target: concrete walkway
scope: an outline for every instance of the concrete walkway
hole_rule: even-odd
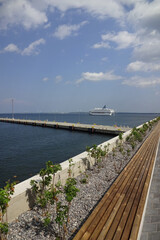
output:
[[[151,186],[147,205],[144,219],[144,223],[142,229],[142,233],[140,239],[141,240],[160,240],[160,143],[159,145],[158,153],[157,157],[154,170]]]
[[[11,123],[28,125],[37,126],[54,128],[59,129],[80,131],[92,133],[96,133],[109,134],[118,135],[122,132],[123,133],[130,130],[132,129],[128,127],[123,127],[121,126],[119,127],[115,125],[116,126],[110,126],[91,124],[72,123],[62,122],[58,122],[52,121],[54,122],[49,121],[33,120],[17,119],[5,118],[0,118],[0,122],[4,122]]]

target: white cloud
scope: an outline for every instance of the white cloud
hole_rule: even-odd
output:
[[[110,48],[110,47],[109,43],[105,42],[99,42],[101,43],[97,43],[93,45],[93,48],[97,49],[102,48]]]
[[[116,49],[120,50],[121,49],[125,49],[131,47],[133,48],[134,47],[138,45],[139,45],[139,40],[135,33],[130,33],[126,31],[121,31],[117,33],[111,32],[110,32],[106,34],[101,35],[101,37],[102,41],[93,45],[93,48],[97,49],[100,48],[111,48],[111,46],[109,42],[116,44],[115,50]]]
[[[160,19],[160,2],[159,0],[155,0],[151,1],[144,0],[142,1],[135,1],[135,3],[133,9],[129,12],[128,13],[127,21],[132,27],[136,33],[138,41],[138,45],[135,45],[133,51],[132,55],[135,61],[135,63],[128,66],[129,70],[135,69],[134,70],[136,71],[142,63],[143,61],[143,71],[159,71],[160,47],[159,49],[160,43],[160,23],[159,25]]]
[[[55,78],[55,82],[58,83],[60,83],[62,81],[63,77],[61,75],[57,75]]]
[[[153,36],[150,32],[146,32],[142,34],[141,34],[139,38],[140,38],[141,44],[134,49],[133,53],[133,57],[142,61],[149,61],[151,62],[159,59],[160,57],[160,47],[159,49],[160,43],[160,34],[158,33],[157,33],[154,35]]]
[[[37,46],[39,46],[41,44],[45,44],[45,40],[42,38],[33,42],[26,48],[20,53],[23,55],[29,55],[27,56],[31,55],[35,55],[39,54],[39,49],[38,51]]]
[[[127,71],[130,72],[134,72],[139,71],[144,72],[159,71],[160,71],[160,63],[149,63],[138,61],[137,61],[130,63],[127,67]]]
[[[102,40],[104,41],[108,41],[113,42],[117,44],[117,49],[124,49],[130,47],[132,47],[138,44],[138,40],[135,34],[134,33],[130,33],[126,31],[121,31],[117,33],[108,33],[101,36]]]
[[[44,28],[50,27],[47,16],[50,13],[54,14],[55,9],[58,9],[63,16],[69,9],[77,9],[88,13],[94,17],[105,19],[110,18],[115,19],[118,24],[122,26],[123,22],[123,30],[119,30],[116,32],[107,32],[101,36],[100,40],[91,47],[96,49],[114,47],[118,50],[132,48],[132,62],[127,66],[127,70],[131,72],[142,71],[146,72],[159,71],[160,57],[160,14],[160,0],[106,0],[75,0],[29,0],[0,0],[0,29],[7,29],[14,26],[21,26],[27,30],[41,26]],[[12,52],[24,55],[39,54],[37,47],[41,44],[45,43],[45,39],[39,39],[31,44],[23,50],[20,50],[17,45],[11,43],[3,49],[0,53],[5,52]],[[72,35],[76,35],[81,27],[88,22],[84,21],[79,24],[75,24],[69,25],[65,24],[58,27],[53,35],[61,40]],[[87,79],[82,76],[83,81]],[[131,28],[130,32],[126,31]]]
[[[12,43],[10,44],[4,48],[3,52],[17,52],[17,54],[20,50],[19,49],[15,44]]]
[[[0,7],[0,29],[6,29],[11,26],[16,25],[21,25],[26,29],[34,28],[39,26],[40,25],[47,23],[48,20],[45,11],[43,11],[46,9],[40,10],[39,10],[37,6],[35,7],[33,1],[27,0],[5,0],[7,1],[2,1]]]
[[[28,47],[23,50],[21,50],[17,47],[18,46],[12,43],[8,45],[1,51],[0,52],[1,53],[10,52],[14,52],[18,53],[22,55],[28,55],[26,56],[34,55],[38,55],[39,53],[39,49],[37,47],[42,44],[45,44],[45,40],[42,38],[40,39],[35,41],[30,44],[29,45]]]
[[[122,79],[122,77],[117,75],[115,75],[113,71],[110,71],[105,73],[101,72],[97,73],[93,72],[86,72],[82,73],[82,74],[81,78],[76,81],[76,83],[80,83],[84,81],[89,81],[93,82],[106,81],[118,80]]]
[[[109,45],[114,48],[118,50],[132,48],[132,53],[133,62],[127,66],[127,71],[134,72],[139,71],[148,72],[159,71],[160,60],[160,23],[159,25],[160,19],[160,0],[147,1],[149,0],[144,0],[140,1],[137,0],[133,1],[129,1],[130,3],[128,11],[126,9],[125,27],[128,25],[133,32],[124,31],[114,32],[109,32],[105,34],[101,35],[101,42],[97,43],[92,47],[97,48],[105,47]],[[128,1],[126,0],[119,0],[120,4],[127,5]]]
[[[50,79],[48,77],[44,77],[42,80],[42,81],[46,82]]]
[[[136,28],[146,28],[151,30],[156,29],[159,31],[160,31],[160,23],[159,25],[160,19],[160,2],[159,0],[155,0],[151,1],[144,0],[142,1],[135,1],[134,7],[128,14],[128,21],[132,23],[135,27]]]
[[[160,83],[160,78],[154,77],[146,77],[146,78],[139,76],[135,76],[133,77],[129,78],[131,79],[125,80],[123,81],[122,84],[130,86],[140,87],[143,88],[153,86],[159,85]]]
[[[78,30],[84,25],[88,23],[87,21],[84,21],[79,24],[69,25],[66,25],[68,24],[61,25],[57,28],[53,35],[55,37],[61,40],[65,39],[66,37],[70,37],[69,36],[74,34],[75,35],[76,35]]]
[[[60,11],[64,12],[68,10],[69,9],[80,9],[80,8],[94,16],[101,18],[111,17],[117,19],[123,17],[125,12],[123,7],[121,3],[117,0],[98,0],[100,1],[95,0],[89,1],[91,0],[75,0],[77,1],[71,0],[60,0],[62,1],[56,0],[49,0],[49,1],[53,8],[54,7],[58,8]]]
[[[0,11],[0,29],[6,29],[11,26],[20,25],[27,29],[35,28],[43,25],[47,26],[48,20],[47,16],[49,12],[54,13],[54,10],[57,9],[63,14],[70,9],[77,9],[88,13],[95,17],[102,18],[111,18],[116,19],[119,24],[123,23],[125,27],[128,23],[134,25],[136,28],[141,26],[141,27],[160,30],[160,24],[159,26],[160,16],[159,14],[160,10],[160,1],[158,0],[148,1],[150,0],[141,0],[143,1],[135,0],[98,0],[100,1],[94,0],[56,0],[1,0]]]
[[[121,0],[98,0],[100,1],[95,0],[89,1],[91,0],[75,0],[77,1],[71,0],[33,0],[1,0],[0,11],[0,29],[6,29],[11,26],[20,25],[27,29],[35,28],[45,24],[47,24],[48,20],[47,16],[49,12],[53,13],[56,8],[63,14],[70,9],[79,9],[88,13],[95,17],[102,18],[114,18],[120,22],[124,19],[126,11],[124,7],[125,2]],[[128,2],[127,5],[131,5]]]
[[[109,32],[105,34],[101,35],[101,41],[93,45],[93,48],[107,48],[108,46],[113,47],[118,50],[124,49],[131,48],[133,49],[132,54],[132,58],[133,56],[135,62],[128,65],[127,70],[130,71],[137,71],[141,70],[147,72],[155,71],[159,71],[160,47],[160,23],[159,25],[160,19],[160,0],[155,0],[151,1],[145,0],[140,1],[136,0],[132,1],[123,0],[115,1],[123,7],[128,6],[129,8],[125,10],[125,17],[123,19],[125,23],[124,26],[125,27],[129,25],[132,32],[125,31],[113,32]],[[118,16],[118,20],[122,19]]]

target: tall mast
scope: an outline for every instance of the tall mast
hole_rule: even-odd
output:
[[[14,119],[14,99],[12,99],[12,119]]]

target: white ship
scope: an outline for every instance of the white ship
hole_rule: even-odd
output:
[[[89,111],[89,114],[92,115],[112,115],[115,111],[112,109],[107,108],[106,105],[102,108],[94,108],[93,110]]]

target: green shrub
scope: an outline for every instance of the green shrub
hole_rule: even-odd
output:
[[[4,221],[4,216],[6,212],[7,214],[7,210],[9,202],[11,198],[11,194],[12,196],[14,192],[14,184],[15,186],[16,182],[11,183],[8,181],[7,183],[6,181],[6,186],[4,188],[0,188],[0,239],[4,239],[5,238],[4,235],[7,235],[8,231],[8,223]]]

